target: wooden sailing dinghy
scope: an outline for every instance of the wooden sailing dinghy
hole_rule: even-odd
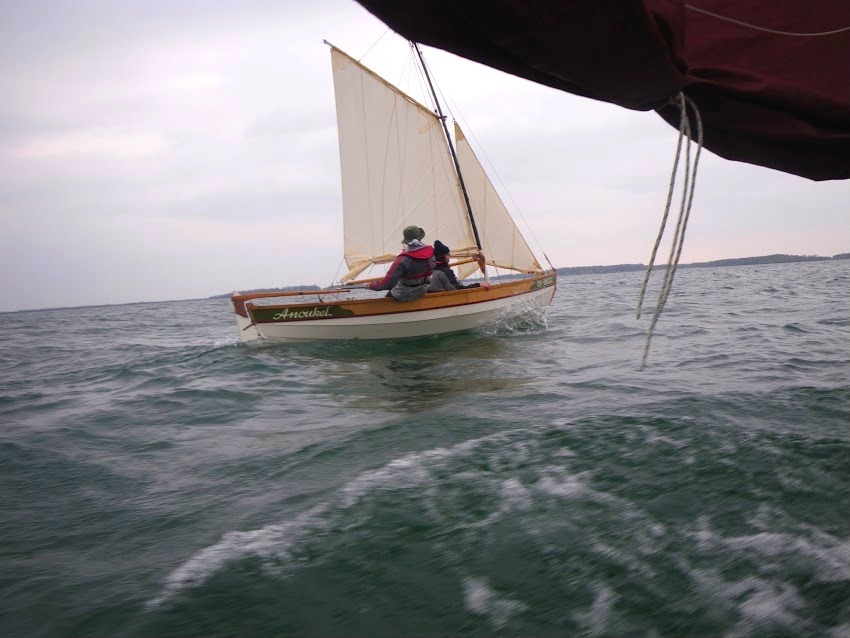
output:
[[[408,338],[460,331],[479,327],[513,314],[543,313],[553,299],[556,283],[555,268],[543,269],[511,217],[459,127],[455,124],[455,149],[434,91],[435,113],[340,50],[331,46],[341,164],[346,274],[340,279],[341,287],[318,292],[233,294],[232,301],[242,341],[262,339],[274,341]],[[351,298],[351,286],[369,281],[357,278],[373,266],[391,263],[399,253],[403,228],[412,225],[425,229],[428,244],[437,239],[450,246],[460,280],[476,274],[490,281],[487,266],[522,273],[524,278],[492,283],[490,289],[480,287],[427,294],[417,301],[399,302],[392,298]],[[317,300],[304,303],[254,303],[258,298],[308,296]],[[413,45],[430,84],[419,46]]]

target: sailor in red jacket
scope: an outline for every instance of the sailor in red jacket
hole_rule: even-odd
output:
[[[429,279],[434,266],[434,248],[421,242],[426,233],[422,228],[415,226],[407,226],[403,232],[403,243],[405,250],[394,260],[383,279],[366,284],[366,288],[372,290],[390,290],[388,295],[399,301],[410,301],[423,297],[428,289]]]

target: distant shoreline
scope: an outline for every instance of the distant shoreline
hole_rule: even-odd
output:
[[[701,268],[735,266],[766,265],[820,261],[846,260],[850,259],[850,253],[841,253],[831,257],[804,255],[775,254],[763,256],[728,259],[678,264],[678,268]],[[26,312],[66,310],[105,307],[166,303],[229,298],[233,294],[229,292],[206,297],[153,301],[141,301],[110,304],[100,304],[39,308],[4,311],[0,311],[0,315]],[[646,264],[618,264],[612,265],[566,267],[556,268],[557,275],[568,276],[646,271]],[[319,286],[313,284],[275,288],[267,288],[243,290],[243,293],[300,291],[321,290]],[[511,279],[522,275],[505,275],[499,279]],[[666,267],[666,263],[656,263],[655,268],[661,269]]]
[[[763,256],[716,260],[704,262],[682,263],[678,264],[677,268],[701,268],[735,266],[764,265],[820,261],[843,260],[850,259],[850,253],[842,253],[831,257],[791,255],[785,254],[775,254]],[[609,266],[590,266],[557,268],[557,274],[564,275],[599,274],[603,273],[645,271],[647,267],[645,264],[620,264]],[[665,268],[667,263],[656,263],[654,267]]]
[[[717,260],[705,262],[696,262],[678,265],[678,268],[699,268],[790,263],[839,260],[850,259],[850,253],[842,253],[831,257],[776,254],[763,256]],[[558,275],[567,276],[642,271],[648,267],[644,264],[617,264],[619,265],[563,267],[555,269]],[[244,294],[268,292],[281,292],[321,290],[316,284],[307,286],[293,286],[278,288],[265,288],[240,291]],[[224,298],[229,298],[232,293],[225,293],[209,297],[209,299]],[[504,275],[499,279],[512,279],[523,275]],[[666,263],[656,263],[654,268],[666,268]]]

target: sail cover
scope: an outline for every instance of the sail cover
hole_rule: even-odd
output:
[[[474,251],[476,245],[441,122],[434,113],[339,50],[331,47],[340,153],[344,226],[344,256],[349,272],[341,278],[343,282],[353,279],[371,265],[391,262],[402,249],[401,242],[404,228],[412,224],[424,228],[428,243],[438,239],[460,253]]]
[[[458,159],[466,188],[469,196],[484,255],[487,263],[495,266],[528,273],[539,273],[543,270],[513,220],[459,127],[455,123],[455,133]],[[463,278],[478,268],[473,264],[461,267],[460,273]]]
[[[439,48],[544,85],[637,110],[655,109],[667,122],[679,127],[678,110],[668,102],[681,90],[695,101],[704,119],[705,147],[723,158],[761,165],[816,180],[850,179],[850,2],[846,0],[751,0],[743,3],[726,0],[640,0],[632,2],[565,2],[561,0],[469,0],[462,2],[442,0],[357,0],[403,37]]]

